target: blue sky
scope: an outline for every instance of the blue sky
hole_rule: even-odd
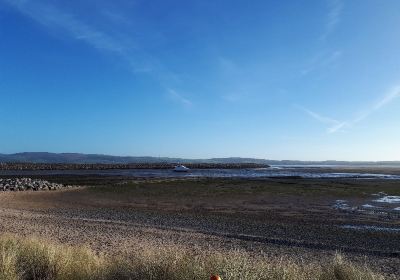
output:
[[[400,21],[400,1],[353,0],[241,1],[232,0],[202,1],[88,0],[84,1],[30,0],[0,0],[0,153],[35,151],[98,153],[122,155],[174,156],[196,158],[235,156],[277,159],[322,160],[400,160]]]

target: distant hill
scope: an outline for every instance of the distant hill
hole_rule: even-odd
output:
[[[0,162],[17,163],[46,163],[53,164],[57,163],[72,164],[118,164],[141,163],[200,163],[223,164],[231,163],[235,164],[246,163],[250,163],[272,165],[346,165],[350,166],[359,165],[374,166],[372,165],[393,166],[400,166],[400,161],[371,162],[339,161],[318,161],[274,160],[250,158],[233,157],[223,158],[197,159],[173,158],[166,157],[130,156],[116,156],[96,154],[66,153],[31,152],[23,152],[25,153],[7,154],[0,154]]]
[[[191,163],[212,163],[216,164],[221,163],[221,164],[228,163],[249,163],[266,164],[266,160],[262,159],[244,158],[235,157],[229,158],[196,159],[173,158],[165,157],[150,157],[116,156],[96,154],[66,153],[29,152],[23,152],[25,153],[7,154],[0,154],[0,162],[27,163],[46,163],[53,164],[57,163],[72,164],[117,164],[140,163],[176,163],[180,162]]]

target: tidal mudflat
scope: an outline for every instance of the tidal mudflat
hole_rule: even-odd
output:
[[[60,184],[82,186],[78,188],[49,191],[0,192],[0,232],[20,236],[38,236],[63,244],[88,246],[96,252],[114,256],[130,250],[140,250],[140,244],[152,244],[156,246],[173,246],[177,244],[188,249],[212,248],[223,251],[242,250],[254,255],[283,258],[298,262],[328,262],[336,252],[340,252],[353,262],[362,265],[367,264],[372,270],[385,275],[389,279],[398,279],[400,274],[400,211],[397,210],[400,204],[396,199],[400,194],[400,181],[376,179],[332,179],[268,178],[135,178],[127,176],[108,176],[47,175],[34,178]]]

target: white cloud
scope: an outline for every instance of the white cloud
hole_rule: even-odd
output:
[[[331,118],[327,117],[303,107],[298,107],[302,110],[315,120],[323,124],[327,125],[327,130],[326,128],[327,133],[334,133],[343,129],[347,127],[349,127],[350,124],[346,121],[341,122],[341,121]]]
[[[107,30],[103,29],[99,26],[87,24],[84,18],[80,18],[75,14],[70,13],[56,6],[49,1],[11,0],[0,0],[8,4],[13,7],[21,13],[29,17],[49,30],[64,31],[56,33],[73,39],[82,41],[94,48],[100,51],[109,53],[118,57],[128,65],[133,74],[146,74],[156,79],[163,88],[167,90],[173,84],[179,83],[179,76],[172,72],[155,57],[147,52],[134,41],[136,39],[127,31],[120,30],[110,23]],[[117,20],[128,20],[115,13],[108,13],[106,17],[103,12],[102,14],[106,20],[112,15],[113,21]]]
[[[328,125],[327,132],[330,133],[334,133],[342,130],[346,128],[350,128],[358,123],[367,119],[370,115],[379,110],[386,105],[392,102],[397,98],[400,97],[400,85],[398,85],[389,90],[385,95],[369,108],[361,114],[355,118],[342,121],[338,121],[338,120],[326,117],[312,111],[303,107],[295,106],[302,110],[314,119],[324,124]]]
[[[343,54],[341,50],[329,50],[322,48],[312,57],[301,71],[301,75],[306,75],[315,70],[319,68],[325,68],[336,65],[337,61],[341,58]],[[325,41],[334,30],[341,20],[341,16],[343,8],[343,4],[342,0],[326,0],[328,5],[329,11],[326,17],[326,21],[325,26],[323,32],[319,38],[320,41]]]
[[[325,117],[321,115],[306,108],[296,105],[296,107],[302,110],[310,116],[316,120],[322,123],[330,125],[334,125],[339,124],[339,121],[336,120],[331,118]]]
[[[337,124],[332,126],[327,129],[327,132],[330,133],[334,133],[348,127],[350,127],[350,123],[349,123],[346,121],[338,123]]]
[[[319,68],[325,68],[334,67],[339,60],[342,56],[342,51],[338,50],[337,50],[329,52],[327,51],[321,51],[316,54],[309,62],[306,66],[301,72],[302,75],[306,75],[315,70]]]
[[[384,106],[385,105],[391,102],[396,98],[400,97],[400,85],[393,87],[385,96],[374,105],[373,110],[377,110]]]
[[[340,22],[344,4],[341,0],[328,0],[329,10],[328,14],[327,14],[325,30],[323,34],[321,35],[320,39],[322,40],[326,40],[329,35],[334,31],[336,27],[339,23]]]
[[[75,39],[84,41],[97,49],[105,50],[117,53],[122,55],[125,48],[120,42],[109,35],[93,27],[86,24],[71,14],[66,13],[53,6],[45,4],[39,1],[32,2],[27,0],[22,1],[12,0],[4,0],[24,14],[46,27],[50,29],[59,28],[64,30],[70,34]]]
[[[186,108],[188,108],[192,106],[193,105],[192,101],[191,101],[182,95],[177,92],[176,90],[172,89],[167,89],[167,91],[169,98],[170,98],[176,102],[180,104]]]
[[[304,107],[296,106],[302,110],[311,117],[317,121],[324,124],[328,126],[327,131],[327,133],[333,133],[338,131],[348,126],[348,122],[341,122],[335,119],[324,116],[321,115]]]

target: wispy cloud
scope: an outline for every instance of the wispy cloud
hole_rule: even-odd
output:
[[[393,87],[385,96],[374,105],[373,110],[378,110],[382,107],[391,102],[395,99],[399,97],[400,97],[400,85]]]
[[[310,116],[311,117],[320,122],[329,125],[336,125],[340,122],[334,119],[323,116],[319,114],[301,106],[296,105],[296,107],[300,109]]]
[[[341,58],[343,54],[341,50],[334,49],[329,50],[329,48],[320,46],[317,50],[313,57],[306,62],[305,65],[301,71],[301,75],[307,75],[315,70],[322,68],[334,67]],[[325,0],[328,6],[328,12],[325,17],[325,24],[322,33],[319,38],[320,43],[326,43],[327,38],[332,34],[339,23],[341,19],[341,15],[344,7],[342,0]]]
[[[329,133],[333,133],[347,126],[347,122],[341,122],[335,119],[320,115],[320,114],[303,107],[299,106],[295,106],[300,109],[317,121],[324,124],[328,126],[327,131]]]
[[[117,56],[128,65],[133,74],[146,74],[151,76],[158,81],[161,87],[168,91],[179,79],[178,75],[172,72],[155,57],[145,51],[130,33],[124,33],[118,28],[113,28],[112,23],[107,30],[95,25],[86,23],[86,21],[77,15],[66,11],[58,6],[55,6],[54,2],[47,1],[15,0],[0,0],[0,2],[6,3],[43,26],[49,30],[63,31],[58,33],[70,38],[84,42],[97,50]],[[125,26],[128,19],[115,12],[106,13],[105,18],[114,21],[124,21]],[[182,98],[182,102],[188,104],[191,102]],[[104,11],[100,13],[104,16]]]
[[[176,91],[177,90],[171,89],[167,89],[168,97],[176,102],[180,104],[184,107],[187,108],[192,107],[193,104],[192,101],[185,97],[181,94]]]
[[[391,89],[380,99],[376,102],[369,108],[361,114],[354,118],[342,121],[338,121],[338,120],[323,116],[317,113],[306,108],[299,106],[295,106],[300,109],[319,122],[324,124],[328,126],[327,131],[329,133],[334,133],[342,130],[346,128],[350,128],[354,126],[358,123],[367,119],[370,115],[384,107],[386,105],[392,102],[397,98],[400,97],[400,84]]]
[[[328,126],[327,130],[326,128],[327,133],[334,133],[342,129],[350,126],[350,123],[347,121],[342,121],[342,122],[338,120],[324,116],[320,114],[310,110],[309,109],[300,107],[302,110],[315,120]]]
[[[46,4],[40,1],[36,1],[32,2],[27,0],[2,0],[4,1],[20,11],[22,13],[28,16],[37,22],[50,29],[56,29],[54,28],[62,29],[75,39],[84,41],[97,49],[110,51],[122,55],[126,49],[120,42],[109,35],[93,27],[86,24],[82,21],[76,18],[74,15],[66,13],[58,9],[57,7]]]
[[[342,56],[343,52],[339,50],[335,50],[330,52],[326,51],[321,51],[316,54],[309,62],[304,68],[301,72],[302,75],[306,75],[315,70],[319,68],[323,68],[334,67],[339,60]]]
[[[344,5],[342,1],[343,0],[328,0],[329,11],[327,15],[326,20],[325,30],[323,34],[321,35],[320,39],[322,40],[326,40],[329,35],[334,31],[336,27],[339,23],[341,19],[341,16]]]

